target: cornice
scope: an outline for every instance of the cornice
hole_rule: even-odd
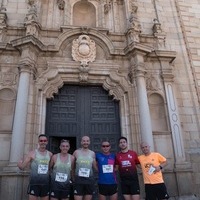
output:
[[[22,37],[11,41],[10,44],[14,47],[21,51],[23,50],[24,46],[28,44],[29,45],[31,44],[32,45],[37,48],[37,49],[41,51],[45,51],[47,49],[45,45],[39,40],[35,37],[31,35],[27,35],[27,36]]]
[[[152,60],[156,59],[157,60],[158,58],[162,60],[162,61],[166,61],[170,63],[172,63],[176,57],[176,53],[177,55],[176,51],[159,50],[158,50],[156,50],[152,51],[152,52],[148,54],[148,58],[150,58]]]

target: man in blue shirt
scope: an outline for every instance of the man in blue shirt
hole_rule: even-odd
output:
[[[115,166],[115,154],[111,153],[110,152],[111,146],[109,142],[110,141],[103,141],[101,145],[101,149],[103,151],[100,153],[96,153],[96,158],[98,169],[98,180],[99,196],[99,200],[106,200],[107,195],[110,199],[111,200],[117,200],[117,184]]]

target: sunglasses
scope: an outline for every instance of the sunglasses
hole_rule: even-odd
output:
[[[39,140],[39,142],[47,142],[47,140]]]
[[[108,147],[110,147],[110,145],[102,145],[103,148]]]

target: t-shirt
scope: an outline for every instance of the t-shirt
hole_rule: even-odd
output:
[[[155,184],[162,183],[164,182],[163,178],[162,173],[161,171],[154,173],[155,172],[151,172],[151,166],[159,166],[161,163],[166,161],[166,158],[161,155],[161,154],[153,152],[151,152],[151,154],[147,156],[143,155],[141,155],[138,157],[140,162],[143,174],[144,183],[147,184]]]
[[[98,166],[98,183],[101,184],[116,184],[117,182],[116,177],[116,173],[114,169],[115,163],[115,154],[112,154],[106,155],[102,153],[96,153],[96,159]]]
[[[139,164],[138,156],[136,152],[131,150],[128,150],[128,151],[124,153],[125,152],[120,152],[116,154],[116,159],[115,164],[119,166],[119,171],[120,177],[122,181],[125,180],[138,180],[137,170],[136,165]]]

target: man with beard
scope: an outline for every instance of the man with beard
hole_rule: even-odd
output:
[[[30,164],[31,171],[30,172],[30,178],[28,190],[29,198],[29,200],[38,200],[40,196],[40,200],[48,200],[49,198],[49,164],[52,154],[52,153],[45,149],[48,143],[48,141],[46,135],[42,134],[38,136],[38,148],[28,153],[28,154],[24,160],[25,161],[20,160],[17,165],[21,170],[22,170]]]
[[[81,148],[76,150],[73,155],[74,155],[75,159],[75,169],[74,176],[75,174],[74,183],[74,199],[77,200],[83,200],[81,199],[87,200],[91,200],[92,196],[95,192],[95,185],[94,172],[94,168],[96,169],[95,153],[89,149],[90,142],[90,138],[87,136],[83,136],[81,140]]]
[[[121,151],[116,154],[116,164],[119,171],[119,173],[121,181],[121,190],[125,200],[139,200],[140,198],[140,189],[137,171],[136,165],[139,164],[138,156],[136,152],[128,149],[127,137],[120,137],[118,141],[119,142],[119,146],[121,150]]]

